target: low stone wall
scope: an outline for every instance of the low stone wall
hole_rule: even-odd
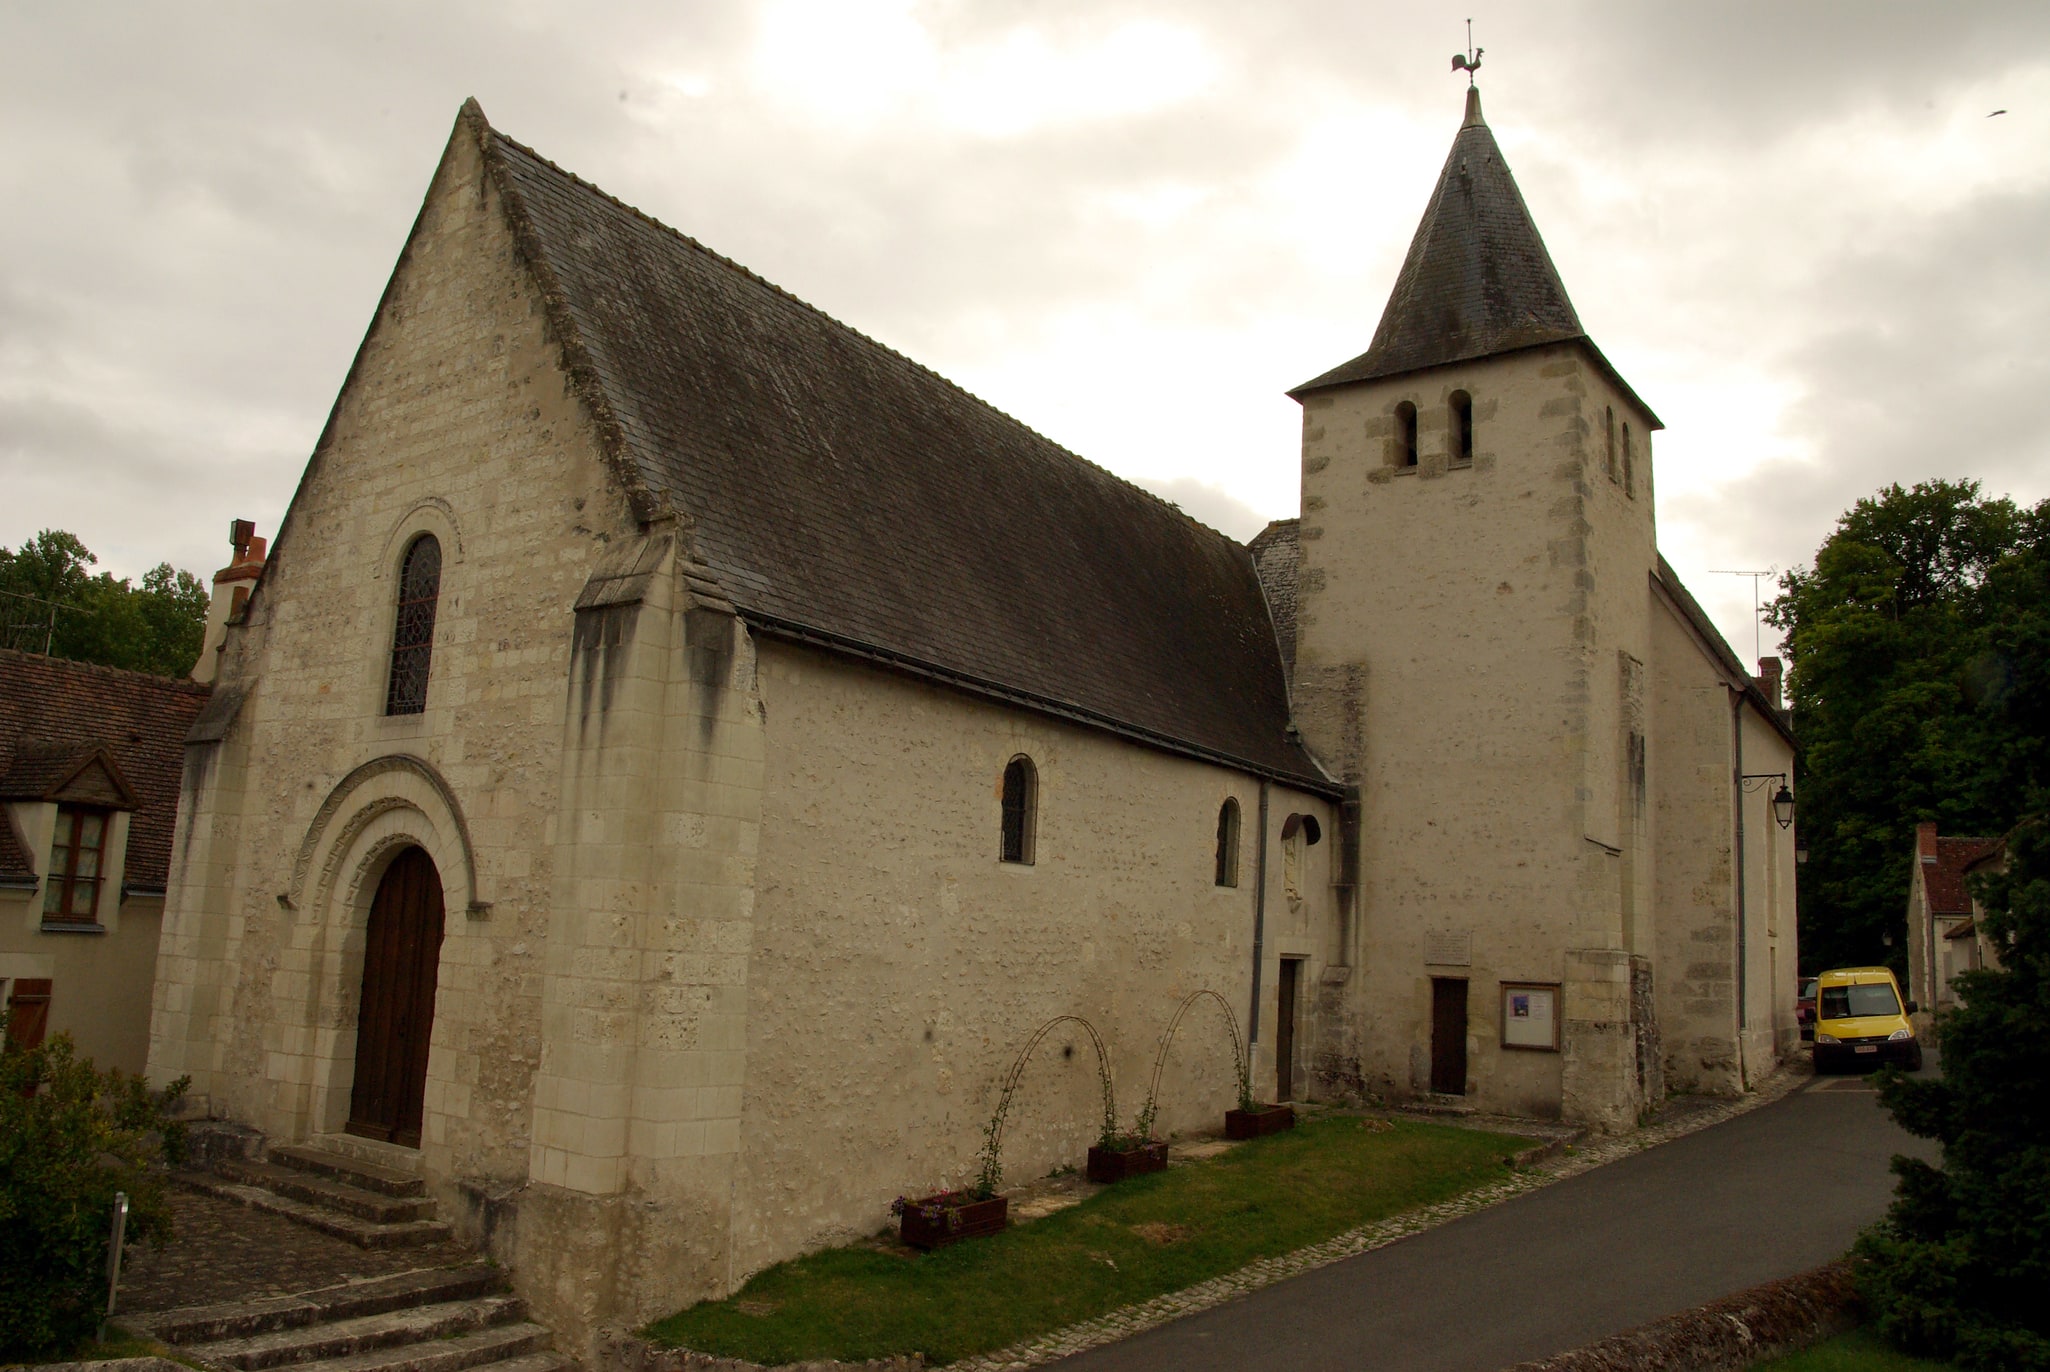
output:
[[[1750,1367],[1760,1362],[1804,1347],[1855,1325],[1856,1302],[1847,1264],[1839,1261],[1797,1276],[1765,1284],[1572,1351],[1518,1365],[1508,1372],[1719,1372]]]

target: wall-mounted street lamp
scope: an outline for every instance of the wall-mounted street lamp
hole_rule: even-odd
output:
[[[1770,800],[1774,817],[1783,830],[1791,826],[1794,816],[1794,797],[1788,784],[1787,774],[1783,772],[1766,774],[1744,774],[1741,778],[1746,794],[1755,791],[1772,781],[1778,781],[1780,785]]]

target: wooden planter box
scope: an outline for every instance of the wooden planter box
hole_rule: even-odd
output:
[[[1258,1106],[1252,1111],[1228,1110],[1225,1118],[1227,1139],[1244,1140],[1292,1129],[1295,1123],[1295,1116],[1292,1107],[1285,1105]]]
[[[1008,1200],[1000,1195],[986,1200],[956,1200],[950,1197],[936,1196],[907,1204],[900,1219],[900,1239],[909,1246],[928,1251],[963,1239],[1001,1232],[1008,1225]]]
[[[1168,1145],[1165,1141],[1152,1140],[1131,1150],[1119,1151],[1093,1146],[1088,1150],[1087,1177],[1092,1182],[1108,1184],[1133,1176],[1164,1170],[1168,1160]]]

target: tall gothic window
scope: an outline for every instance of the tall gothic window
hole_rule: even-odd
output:
[[[1473,460],[1474,450],[1473,409],[1470,394],[1458,389],[1449,396],[1449,417],[1451,426],[1449,466],[1470,466]]]
[[[1021,755],[1011,759],[1004,772],[1002,786],[1002,814],[1001,861],[1030,865],[1034,859],[1035,817],[1037,795],[1036,772],[1030,760]]]
[[[1418,461],[1418,420],[1416,406],[1411,402],[1404,400],[1395,407],[1395,465],[1399,468],[1416,468]]]
[[[1217,824],[1215,870],[1215,885],[1222,887],[1236,887],[1238,883],[1239,855],[1240,809],[1235,798],[1227,798],[1220,808]]]
[[[401,568],[386,707],[387,716],[422,713],[425,708],[438,597],[441,556],[438,540],[431,534],[422,533],[408,546]]]

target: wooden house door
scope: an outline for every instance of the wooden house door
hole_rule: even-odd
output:
[[[1468,984],[1464,979],[1432,978],[1432,1024],[1431,1089],[1435,1094],[1465,1095],[1467,1074]]]
[[[421,848],[405,849],[386,869],[374,897],[368,924],[351,1107],[346,1132],[418,1148],[444,915],[442,884],[433,862]]]

